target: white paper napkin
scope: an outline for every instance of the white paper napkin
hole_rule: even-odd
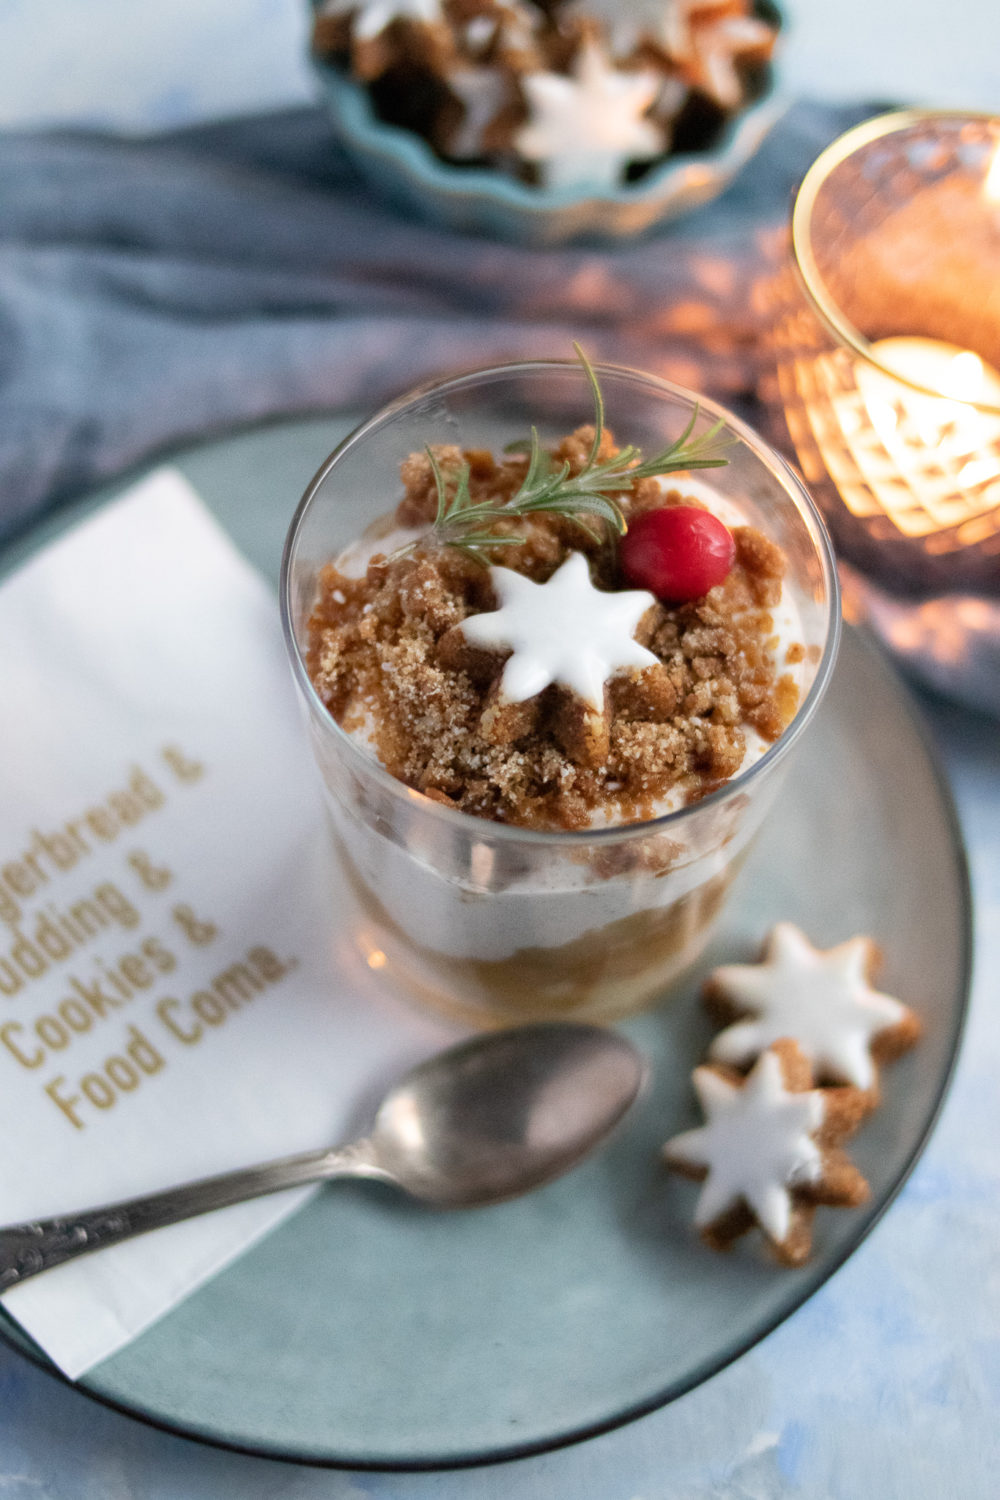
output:
[[[392,1000],[351,967],[321,797],[284,655],[274,597],[213,522],[182,475],[164,469],[34,559],[0,589],[0,1223],[12,1223],[96,1205],[346,1137],[358,1127],[373,1096],[403,1065],[453,1038],[454,1032]],[[162,1230],[45,1273],[7,1292],[3,1304],[64,1372],[75,1378],[124,1344],[302,1203],[299,1189]]]

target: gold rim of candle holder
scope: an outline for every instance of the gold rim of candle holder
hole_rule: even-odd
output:
[[[836,139],[817,157],[801,182],[793,205],[791,223],[791,248],[793,264],[801,286],[815,314],[837,342],[846,346],[886,376],[926,395],[954,399],[948,392],[910,379],[885,364],[873,351],[871,342],[844,314],[828,289],[812,249],[812,229],[813,217],[820,194],[835,170],[863,147],[921,124],[950,123],[968,123],[994,127],[997,153],[1000,160],[1000,117],[989,112],[946,109],[905,109],[886,113],[855,126]],[[1000,405],[972,400],[965,403],[979,410],[1000,415]],[[999,198],[996,211],[1000,215]]]

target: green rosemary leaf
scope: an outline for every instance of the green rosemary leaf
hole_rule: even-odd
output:
[[[469,533],[463,534],[460,540],[462,546],[486,546],[491,547],[509,545],[521,546],[528,540],[523,536],[499,535],[488,532],[482,533]]]
[[[716,436],[724,427],[724,418],[718,418],[715,423],[695,440],[695,446],[713,440]],[[726,444],[730,445],[735,442],[735,437],[725,440]]]
[[[601,494],[592,494],[586,491],[562,491],[557,495],[543,496],[526,503],[522,508],[522,514],[552,512],[576,519],[579,513],[590,513],[604,520],[621,535],[625,529],[625,520],[622,510],[611,498]]]
[[[696,403],[688,423],[680,437],[664,451],[664,455],[669,455],[685,447],[695,427],[700,410],[700,406]]]
[[[441,529],[447,530],[450,524],[454,524],[464,529],[483,520],[510,519],[512,514],[507,508],[495,505],[491,502],[483,502],[473,505],[468,505],[459,513],[455,514],[453,523],[451,517],[445,520]]]
[[[695,453],[700,449],[716,442],[719,433],[724,427],[724,420],[720,417],[713,425],[687,445],[687,453]],[[733,446],[736,440],[734,436],[727,438],[723,438],[716,446],[723,448]]]
[[[464,465],[459,471],[454,495],[448,510],[448,519],[464,514],[472,508],[472,503],[469,485],[470,475],[469,465]]]
[[[724,424],[721,418],[710,428],[696,438],[688,441],[699,411],[696,407],[685,431],[677,440],[649,459],[637,462],[629,472],[633,479],[658,476],[667,473],[698,467],[713,467],[729,463],[718,451],[704,459],[698,455],[713,443]]]
[[[442,471],[435,455],[429,445],[425,445],[425,451],[430,464],[435,482],[437,494],[437,509],[433,525],[435,529],[441,526],[446,516],[448,505],[447,491]],[[409,549],[400,549],[404,551]]]
[[[680,467],[683,471],[721,467],[727,466],[730,461],[726,458],[719,456],[717,457],[707,457],[703,459],[694,458],[687,461]]]
[[[417,541],[412,541],[394,550],[386,556],[385,561],[388,565],[412,554],[415,550],[417,545]]]
[[[488,561],[477,548],[470,544],[458,541],[454,541],[447,544],[449,545],[485,570],[489,567]]]
[[[484,565],[483,552],[495,546],[522,544],[524,537],[496,534],[490,523],[514,520],[538,513],[562,514],[599,544],[602,535],[580,517],[587,516],[602,522],[612,532],[623,534],[627,528],[625,515],[615,496],[632,490],[637,480],[680,471],[724,466],[728,461],[721,452],[726,443],[716,441],[723,424],[722,418],[696,437],[692,437],[700,413],[697,404],[682,434],[648,460],[635,445],[628,444],[611,457],[599,458],[605,427],[605,406],[597,375],[580,346],[573,344],[590,388],[594,408],[593,435],[588,458],[575,475],[568,460],[559,461],[542,445],[537,428],[532,426],[530,437],[507,444],[503,452],[527,455],[526,472],[515,494],[506,501],[472,501],[469,463],[446,473],[430,446],[426,448],[437,492],[436,514],[429,533],[440,545],[452,546]],[[415,548],[414,541],[391,556],[405,556]]]
[[[594,435],[587,463],[584,469],[591,469],[596,463],[603,438],[605,413],[603,396],[595,372],[580,345],[574,341],[573,348],[581,364],[590,387],[594,406]]]
[[[541,447],[537,431],[533,426],[528,468],[513,501],[507,502],[509,506],[516,505],[521,497],[529,497],[536,493],[555,490],[562,484],[570,472],[570,464],[565,460],[557,468],[553,455]]]
[[[629,443],[614,455],[595,464],[586,471],[588,478],[597,477],[605,472],[616,473],[629,469],[637,460],[641,459],[641,450]]]
[[[599,545],[603,539],[602,534],[581,519],[579,515],[573,515],[569,517],[579,529],[583,531],[594,543]]]

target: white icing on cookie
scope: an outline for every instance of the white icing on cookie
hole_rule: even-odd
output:
[[[498,23],[496,19],[488,16],[475,16],[465,23],[464,32],[464,40],[466,45],[471,52],[485,51],[495,38],[498,30]]]
[[[669,126],[671,134],[674,122],[689,94],[689,87],[680,77],[664,75],[654,107],[653,115],[665,128]]]
[[[432,24],[444,22],[440,0],[326,0],[320,10],[320,15],[334,15],[354,12],[353,33],[358,40],[372,40],[396,19],[409,20]]]
[[[484,151],[483,135],[485,130],[508,102],[508,85],[505,75],[498,69],[487,66],[468,66],[451,69],[447,77],[448,87],[460,101],[464,111],[462,119],[447,147],[447,154],[459,160],[481,156]]]
[[[706,0],[576,0],[572,7],[581,17],[599,21],[607,36],[612,53],[619,57],[628,56],[645,37],[670,50],[669,39],[688,35],[688,12],[691,8],[706,9]],[[720,0],[707,0],[707,6],[717,9]],[[721,0],[726,5],[732,0]]]
[[[566,686],[597,711],[604,712],[604,684],[617,670],[658,665],[658,658],[632,638],[643,613],[657,602],[651,593],[639,590],[604,592],[593,586],[584,554],[574,551],[544,585],[508,568],[493,566],[490,570],[491,581],[501,601],[501,609],[468,617],[459,628],[470,643],[484,648],[513,651],[505,665],[500,687],[501,702],[522,702],[536,695],[553,682]]]
[[[633,52],[644,35],[654,35],[661,21],[666,0],[636,0],[630,4],[623,4],[621,0],[576,0],[571,8],[584,18],[601,22],[610,52],[614,57],[627,57]]]
[[[766,55],[773,43],[774,33],[766,24],[750,16],[726,16],[713,25],[695,29],[691,35],[691,60],[697,85],[724,110],[738,109],[743,97],[744,87],[738,71],[740,60],[758,55]]]
[[[735,65],[744,56],[769,52],[776,36],[773,27],[749,14],[744,0],[626,0],[579,0],[578,10],[599,20],[606,30],[612,56],[627,58],[644,39],[663,49],[674,64],[683,71],[687,84],[696,84],[726,109],[736,108],[742,99],[742,86]]]
[[[502,9],[500,19],[500,33],[503,44],[509,48],[525,50],[529,49],[534,45],[542,20],[541,14],[531,6],[523,4],[520,0],[507,0]]]
[[[695,60],[698,54],[699,39],[712,32],[733,15],[734,0],[644,0],[660,11],[660,23],[650,28],[655,36],[676,63],[689,63]],[[746,4],[746,0],[735,0],[736,4]]]
[[[793,1038],[815,1069],[863,1089],[871,1089],[877,1077],[870,1046],[875,1035],[904,1021],[910,1013],[900,1001],[872,989],[865,974],[871,950],[868,939],[858,937],[825,951],[815,949],[793,923],[777,923],[770,936],[762,963],[719,967],[708,979],[735,1006],[753,1013],[723,1030],[710,1045],[709,1057],[741,1067],[778,1038]]]
[[[791,1226],[791,1188],[816,1182],[822,1175],[822,1158],[814,1135],[823,1123],[825,1104],[821,1091],[793,1092],[784,1089],[780,1060],[774,1052],[765,1052],[742,1085],[730,1083],[708,1068],[695,1068],[692,1077],[707,1123],[670,1139],[662,1149],[668,1160],[708,1171],[696,1208],[695,1225],[704,1229],[744,1201],[772,1240],[779,1244],[788,1238]]]
[[[582,46],[570,76],[549,72],[525,74],[522,79],[530,116],[514,137],[513,146],[523,159],[536,164],[546,187],[594,192],[617,187],[629,162],[651,159],[663,152],[666,143],[661,128],[644,116],[657,97],[661,79],[652,71],[622,71],[611,66],[602,50],[592,41]]]

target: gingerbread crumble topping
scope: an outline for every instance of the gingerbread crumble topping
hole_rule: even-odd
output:
[[[734,775],[744,762],[747,725],[769,742],[778,738],[798,708],[798,691],[791,675],[774,664],[774,610],[780,599],[785,560],[781,550],[760,532],[747,526],[735,528],[736,558],[727,579],[694,602],[668,607],[657,602],[644,614],[634,637],[657,657],[657,665],[620,672],[606,683],[603,715],[556,683],[525,702],[501,702],[497,686],[508,652],[487,651],[466,641],[459,626],[468,616],[499,607],[488,569],[459,550],[427,538],[404,556],[372,555],[362,577],[349,576],[345,559],[324,566],[309,627],[308,670],[321,699],[344,729],[366,740],[391,775],[434,800],[500,822],[541,829],[577,829],[604,822],[631,822],[654,817],[668,795],[679,805],[700,799]],[[586,554],[595,587],[612,591],[625,587],[612,541],[593,539],[573,521],[557,514],[541,513],[495,524],[497,533],[524,536],[524,545],[491,547],[486,559],[544,584],[574,550]],[[501,503],[515,493],[525,473],[527,459],[439,445],[431,451],[446,474],[468,463],[471,499]],[[401,466],[404,493],[391,524],[405,529],[431,524],[438,503],[435,479],[428,455],[415,452]],[[627,516],[652,507],[701,504],[682,492],[642,478],[622,501]],[[588,455],[594,429],[584,426],[563,440],[554,453],[578,468]],[[613,438],[605,431],[601,452],[615,453]]]

